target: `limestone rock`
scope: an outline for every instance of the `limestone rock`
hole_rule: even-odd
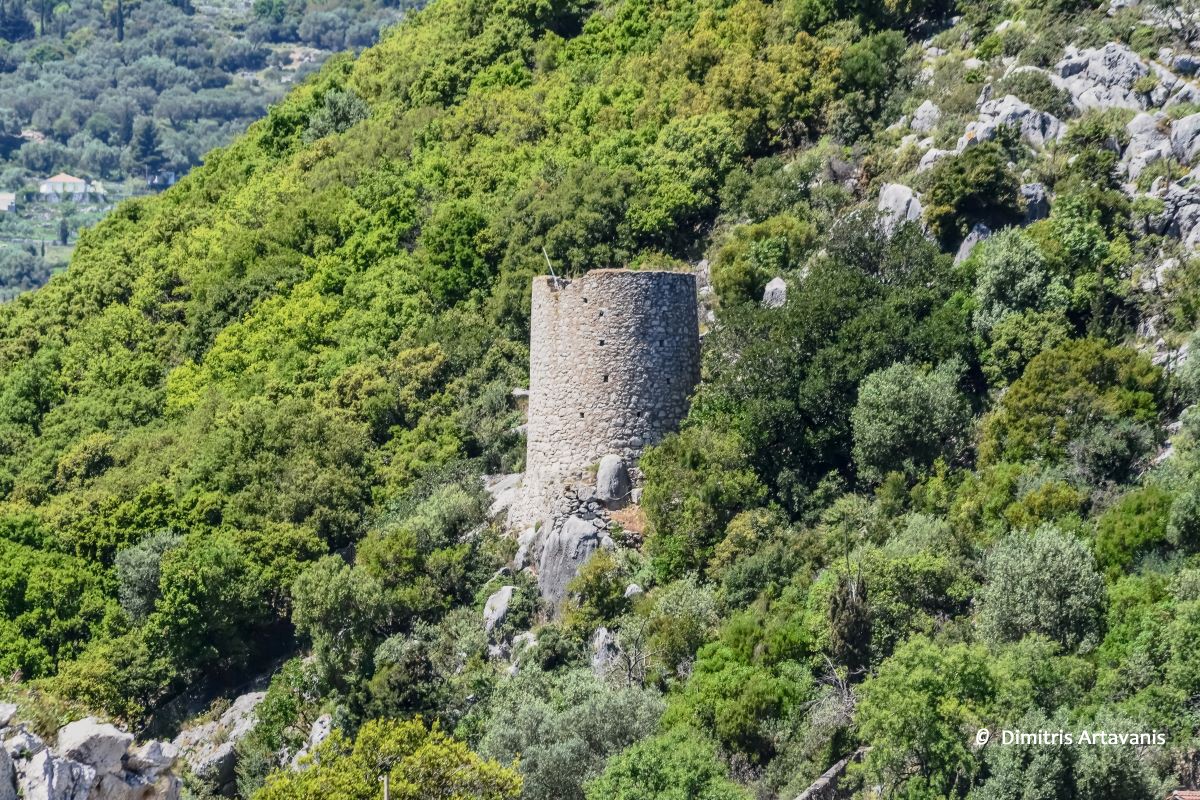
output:
[[[100,722],[93,716],[69,723],[58,731],[57,750],[62,757],[87,765],[100,774],[119,772],[127,749],[134,739],[132,734],[122,731],[110,724]]]
[[[34,755],[25,766],[20,786],[24,800],[88,800],[96,775],[95,770],[91,767],[68,759],[57,757],[46,748]]]
[[[1122,163],[1130,180],[1135,181],[1148,166],[1161,159],[1171,156],[1173,147],[1172,140],[1160,127],[1161,117],[1143,112],[1136,115],[1125,127],[1130,138],[1122,157]]]
[[[605,627],[598,627],[591,638],[591,666],[593,673],[600,677],[605,674],[618,653],[618,649],[615,635]]]
[[[1001,98],[988,100],[982,104],[979,110],[979,119],[968,124],[966,131],[958,144],[959,151],[975,143],[990,141],[996,138],[1002,125],[1018,129],[1023,140],[1033,147],[1041,149],[1051,142],[1060,140],[1066,129],[1062,122],[1052,114],[1032,108],[1014,95],[1006,95]]]
[[[917,172],[920,173],[932,168],[937,162],[947,157],[955,154],[955,150],[947,150],[935,148],[931,148],[921,158],[918,165]]]
[[[522,569],[540,559],[540,555],[537,551],[539,537],[537,528],[531,527],[521,532],[517,537],[518,547],[513,559],[514,567],[518,570]]]
[[[909,222],[920,222],[923,210],[922,204],[910,187],[902,184],[888,183],[881,188],[877,207],[880,215],[880,222],[884,230],[889,234],[902,224]]]
[[[21,729],[5,741],[4,748],[13,759],[27,759],[45,749],[45,744],[41,738],[28,731]]]
[[[934,130],[940,121],[942,115],[939,107],[930,100],[925,100],[916,110],[910,123],[910,128],[919,133],[928,133]]]
[[[632,487],[626,463],[620,456],[613,454],[606,454],[599,462],[596,477],[595,498],[603,503],[609,508],[620,508],[627,504],[630,491]]]
[[[0,800],[17,800],[16,785],[16,775],[13,762],[9,754],[6,749],[0,749]]]
[[[762,301],[763,306],[769,308],[777,308],[781,307],[786,303],[787,295],[787,285],[782,277],[777,276],[768,282],[764,290]]]
[[[1200,71],[1200,59],[1195,54],[1189,53],[1180,53],[1172,57],[1170,61],[1171,67],[1180,74],[1188,76],[1194,75],[1198,71]]]
[[[1186,116],[1174,122],[1171,128],[1170,140],[1172,152],[1178,160],[1186,164],[1191,164],[1200,152],[1200,113]]]
[[[488,475],[483,478],[485,488],[492,500],[488,510],[488,519],[495,519],[504,514],[519,496],[523,476],[522,472],[502,475]]]
[[[1030,223],[1048,217],[1050,210],[1050,205],[1046,188],[1042,183],[1035,182],[1024,184],[1019,188],[1025,207],[1025,222]]]
[[[10,725],[17,713],[18,707],[12,703],[0,703],[0,729]]]
[[[565,597],[567,583],[576,575],[580,566],[600,547],[612,548],[613,544],[604,527],[596,525],[600,520],[588,519],[578,515],[554,519],[544,545],[538,572],[538,585],[542,597],[555,605]]]
[[[981,223],[977,223],[972,228],[960,245],[955,257],[954,262],[956,264],[960,263],[967,258],[978,244],[991,235],[992,231],[985,225]]]
[[[239,696],[218,719],[182,731],[173,742],[183,759],[198,778],[221,789],[232,785],[236,764],[236,754],[235,745],[252,729],[255,722],[255,710],[264,697],[266,692],[258,691]]]
[[[1062,79],[1076,106],[1083,109],[1125,108],[1139,110],[1195,101],[1200,95],[1195,88],[1161,65],[1147,63],[1133,51],[1121,44],[1111,42],[1098,49],[1079,49],[1072,46],[1067,48],[1064,58],[1055,66],[1055,70]],[[1139,80],[1152,75],[1158,82],[1151,92],[1139,92],[1134,89]]]
[[[146,743],[129,755],[125,765],[128,770],[138,773],[152,779],[158,775],[171,769],[179,757],[179,750],[173,743],[154,740]]]
[[[319,745],[327,739],[332,732],[333,724],[333,717],[329,714],[322,714],[313,723],[310,727],[308,742],[309,748],[313,748]]]
[[[502,622],[507,613],[515,587],[507,584],[489,596],[484,606],[483,615],[485,631],[490,634],[496,626]]]

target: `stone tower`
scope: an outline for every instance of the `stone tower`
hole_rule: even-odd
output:
[[[631,467],[644,449],[675,429],[688,410],[689,397],[700,377],[700,352],[696,283],[692,273],[603,269],[569,280],[543,276],[534,279],[532,293],[527,454],[523,496],[509,514],[513,527],[530,526],[548,512],[566,484],[588,480],[602,457],[615,453]]]

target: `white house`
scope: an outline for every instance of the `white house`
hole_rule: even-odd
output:
[[[84,179],[73,176],[66,173],[60,173],[43,181],[39,186],[39,193],[43,199],[52,202],[56,202],[64,200],[83,201],[90,199],[100,199],[107,193],[100,183],[92,183]]]
[[[0,213],[11,212],[15,212],[16,208],[16,197],[15,193],[5,192],[0,192]]]

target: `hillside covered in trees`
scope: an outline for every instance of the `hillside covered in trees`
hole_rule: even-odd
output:
[[[6,0],[0,4],[0,193],[16,194],[16,209],[8,211],[0,197],[0,300],[43,283],[52,269],[65,263],[70,250],[45,252],[44,243],[70,245],[77,229],[94,224],[119,198],[159,190],[200,162],[209,150],[227,144],[335,51],[358,51],[376,41],[382,28],[397,21],[412,4],[367,1],[333,5],[303,0],[249,3],[152,0]],[[63,171],[106,187],[106,195],[46,207],[38,193],[39,182]]]
[[[841,791],[866,797],[1146,798],[1198,782],[1200,551],[1200,369],[1187,353],[1200,320],[1199,90],[1195,8],[1145,3],[789,0],[434,0],[356,58],[337,57],[164,195],[127,202],[82,238],[66,274],[0,308],[0,675],[28,724],[47,735],[67,720],[98,713],[136,730],[170,730],[188,693],[235,694],[255,675],[271,676],[251,729],[237,741],[236,791],[243,798],[375,798],[386,770],[396,796],[620,800],[792,798],[853,752]],[[703,378],[682,428],[644,456],[642,505],[550,608],[513,560],[518,544],[490,514],[481,476],[520,471],[525,446],[512,390],[528,380],[529,285],[549,260],[566,275],[608,266],[688,270],[707,280]],[[1038,747],[979,743],[977,730],[1152,732],[1140,745]],[[502,620],[485,629],[483,605],[502,584],[515,587]],[[788,296],[762,304],[764,286],[779,276]],[[323,718],[335,732],[315,746],[309,735]]]

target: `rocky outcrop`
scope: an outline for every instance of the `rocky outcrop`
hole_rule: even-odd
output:
[[[991,235],[992,231],[985,225],[981,223],[977,223],[972,228],[968,234],[963,240],[955,256],[954,263],[958,264],[968,258],[975,248],[983,241]]]
[[[880,223],[884,230],[890,233],[906,222],[920,222],[923,211],[922,204],[912,189],[906,185],[893,183],[887,183],[881,188],[877,206]]]
[[[1025,210],[1025,223],[1028,224],[1048,217],[1050,212],[1050,204],[1047,189],[1042,183],[1034,182],[1021,185],[1020,192]]]
[[[777,308],[781,307],[786,303],[787,297],[787,285],[783,278],[777,276],[767,283],[764,289],[762,300],[762,305],[767,308]]]
[[[511,585],[507,585],[502,587],[487,598],[483,611],[484,631],[490,634],[496,626],[502,622],[507,614],[509,605],[516,587]]]
[[[1041,149],[1052,142],[1057,142],[1064,134],[1067,128],[1053,114],[1035,109],[1011,94],[1000,98],[987,100],[980,105],[978,120],[969,123],[956,149],[960,152],[970,145],[995,139],[1002,127],[1010,127],[1019,130],[1022,139],[1034,148]]]
[[[488,512],[488,518],[494,519],[506,513],[508,509],[519,498],[523,476],[521,472],[496,475],[487,475],[483,477],[484,486],[492,500]]]
[[[935,129],[941,120],[942,114],[938,106],[930,100],[925,100],[914,112],[909,127],[919,133],[929,133]]]
[[[203,781],[214,786],[223,794],[231,797],[234,790],[235,770],[237,760],[236,745],[255,725],[255,710],[266,694],[260,691],[240,695],[218,718],[184,730],[176,737],[173,743],[195,776]]]
[[[123,759],[134,738],[132,734],[122,731],[110,724],[100,722],[92,716],[69,724],[58,732],[57,751],[67,758],[90,765],[100,773],[115,773],[120,771]]]
[[[613,454],[608,454],[601,459],[597,468],[595,492],[595,498],[609,509],[615,509],[623,507],[629,503],[629,496],[632,486],[628,470],[625,462],[620,456]]]
[[[1200,114],[1193,114],[1177,120],[1171,125],[1170,134],[1170,144],[1173,155],[1180,161],[1186,164],[1191,164],[1200,152]]]
[[[74,721],[58,731],[54,747],[50,747],[38,736],[21,724],[11,725],[16,707],[5,706],[0,713],[5,722],[0,731],[5,746],[0,751],[0,800],[121,800],[179,800],[181,781],[174,773],[178,753],[170,743],[151,741],[132,751],[133,735],[110,724],[91,718]]]
[[[1075,105],[1081,109],[1125,108],[1135,110],[1158,108],[1186,102],[1195,102],[1200,95],[1194,87],[1168,69],[1156,63],[1147,63],[1133,51],[1121,44],[1111,42],[1099,49],[1079,49],[1068,46],[1064,58],[1054,67],[1062,86],[1069,92]],[[1155,78],[1154,87],[1148,91],[1143,90],[1143,78]]]
[[[1197,174],[1194,172],[1164,188],[1161,181],[1157,181],[1148,196],[1160,199],[1163,205],[1162,212],[1155,215],[1146,221],[1146,232],[1169,236],[1179,239],[1185,248],[1193,251],[1200,242],[1200,188],[1197,184]]]
[[[609,669],[619,652],[616,637],[608,628],[602,626],[596,629],[590,641],[591,651],[591,669],[596,676],[602,678],[607,674]]]
[[[1136,115],[1126,126],[1129,141],[1123,153],[1121,163],[1131,181],[1135,181],[1148,166],[1164,158],[1172,157],[1172,138],[1164,131],[1160,116],[1143,112]]]
[[[608,521],[595,513],[597,509],[589,509],[585,507],[572,514],[555,518],[544,545],[538,571],[538,583],[541,596],[553,605],[559,603],[565,595],[567,585],[590,556],[600,547],[611,548],[615,545],[608,534]]]

